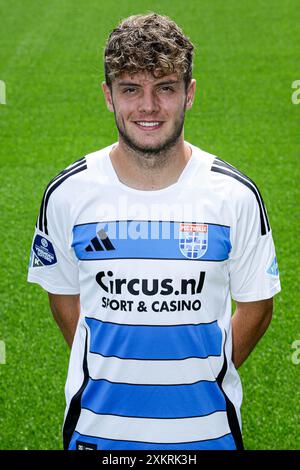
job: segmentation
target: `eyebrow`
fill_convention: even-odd
[[[179,80],[170,80],[161,82],[155,84],[155,86],[167,85],[171,85],[179,83]],[[135,83],[127,81],[122,81],[117,84],[119,86],[132,86],[141,87],[142,85]]]

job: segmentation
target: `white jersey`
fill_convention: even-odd
[[[118,178],[109,156],[113,145],[90,154],[71,165],[51,181],[45,191],[32,245],[28,280],[41,285],[46,291],[56,294],[80,294],[81,312],[72,348],[65,391],[67,404],[63,432],[65,449],[156,449],[242,449],[240,408],[242,400],[241,381],[232,361],[231,298],[242,302],[255,301],[270,298],[281,290],[273,241],[266,210],[258,189],[252,181],[230,165],[190,144],[192,155],[177,182],[163,189],[151,191],[137,190],[123,184]]]

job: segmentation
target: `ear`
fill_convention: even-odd
[[[187,94],[186,105],[186,109],[190,109],[192,107],[194,99],[196,87],[196,80],[192,78],[191,82],[188,87]]]
[[[102,82],[102,88],[104,95],[107,107],[110,112],[114,112],[114,108],[113,103],[111,91],[106,82]]]

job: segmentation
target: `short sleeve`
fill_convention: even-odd
[[[72,241],[72,225],[71,227],[68,208],[52,195],[47,205],[46,221],[48,225],[44,225],[43,201],[34,234],[31,249],[27,281],[39,284],[42,288],[51,293],[56,294],[80,294],[78,267],[78,262],[71,245]]]
[[[270,227],[266,210],[263,201],[258,201],[249,190],[246,197],[242,198],[239,205],[239,214],[236,224],[235,236],[229,260],[229,270],[231,295],[234,300],[243,302],[263,300],[272,297],[281,290],[279,276],[278,266],[272,234]]]

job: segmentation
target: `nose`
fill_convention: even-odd
[[[158,111],[159,107],[157,98],[154,94],[152,90],[145,90],[140,98],[138,105],[138,110],[140,113],[147,114],[153,114]]]

